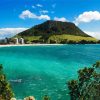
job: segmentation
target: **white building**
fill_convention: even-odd
[[[20,44],[24,44],[24,39],[22,38],[19,39]]]
[[[24,39],[22,38],[15,38],[15,44],[24,44]]]
[[[18,38],[15,38],[15,44],[19,44],[19,42]]]

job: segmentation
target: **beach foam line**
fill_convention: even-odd
[[[0,47],[7,47],[20,46],[51,46],[56,45],[54,46],[59,45],[65,45],[63,44],[21,44],[15,45],[17,44],[13,45],[15,44],[11,45],[13,44],[9,45],[11,44],[7,45],[0,45]]]

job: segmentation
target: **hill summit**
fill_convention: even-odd
[[[18,34],[20,36],[34,36],[47,35],[54,34],[52,35],[57,34],[55,35],[59,34],[57,35],[64,34],[72,35],[79,36],[87,36],[85,37],[89,36],[80,29],[73,23],[69,22],[65,22],[57,21],[50,20],[48,21],[47,21],[41,24],[35,26],[25,31]]]

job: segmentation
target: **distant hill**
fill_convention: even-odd
[[[17,36],[33,36],[48,35],[53,35],[51,34],[55,35],[54,34],[58,35],[61,34],[65,34],[79,36],[86,36],[86,37],[90,36],[85,33],[80,29],[73,23],[69,22],[65,22],[57,21],[50,20],[48,21],[47,21],[41,24],[35,26],[29,29],[18,34]]]
[[[65,43],[74,44],[79,43],[83,44],[88,43],[95,43],[98,41],[95,38],[91,37],[85,33],[80,29],[73,23],[69,22],[65,22],[57,21],[56,21],[51,20],[47,21],[41,24],[35,26],[29,29],[18,34],[12,38],[12,39],[16,37],[18,37],[16,38],[20,37],[24,38],[26,44],[27,43],[56,43],[67,44]]]

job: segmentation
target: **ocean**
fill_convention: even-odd
[[[50,96],[51,98],[51,100],[70,100],[70,98],[68,88],[66,83],[72,79],[77,79],[78,74],[77,73],[78,70],[82,68],[91,66],[93,64],[97,61],[100,60],[100,45],[55,45],[50,46],[45,45],[47,46],[26,46],[6,47],[0,47],[0,64],[3,64],[4,68],[4,72],[6,75],[8,80],[11,84],[13,90],[17,99],[22,99],[27,96],[33,95],[36,99],[37,100],[42,100],[43,96],[46,95]]]

